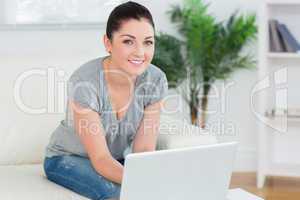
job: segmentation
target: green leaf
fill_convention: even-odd
[[[162,69],[166,74],[169,84],[170,88],[175,87],[182,81],[183,81],[186,76],[186,69],[183,57],[181,53],[181,50],[182,42],[176,38],[170,35],[161,33],[160,34],[155,36],[155,52],[154,57],[152,61],[152,63]]]

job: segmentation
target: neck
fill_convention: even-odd
[[[106,73],[105,72],[106,81],[111,85],[121,87],[129,87],[133,85],[131,84],[134,84],[136,80],[136,76],[133,76],[128,74],[120,69],[121,68],[117,66],[119,65],[114,64],[113,60],[112,59],[110,55],[109,57],[105,58],[103,62],[103,67]]]

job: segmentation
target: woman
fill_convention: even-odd
[[[133,2],[127,2],[116,7],[111,13],[107,22],[106,33],[103,38],[104,44],[109,56],[97,58],[88,62],[81,66],[73,73],[68,81],[68,105],[66,111],[66,117],[59,125],[53,133],[46,149],[46,155],[44,163],[44,169],[48,179],[73,191],[94,200],[100,200],[119,197],[122,180],[124,159],[127,154],[155,150],[159,123],[161,105],[168,88],[166,76],[160,69],[150,63],[154,54],[154,25],[152,17],[148,9],[141,5]]]

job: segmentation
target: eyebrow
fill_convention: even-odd
[[[132,35],[128,34],[122,34],[121,37],[124,36],[130,37],[131,38],[136,39],[136,37]],[[148,36],[146,37],[144,38],[146,39],[155,38],[152,36]]]

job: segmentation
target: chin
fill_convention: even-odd
[[[131,75],[136,76],[140,75],[146,70],[147,66],[146,64],[139,65],[137,66],[138,65],[133,65],[129,63],[128,67],[127,65],[127,69],[126,71]]]
[[[127,71],[127,73],[131,76],[135,77],[140,75],[146,70],[142,70],[136,71],[137,70],[133,71]]]

